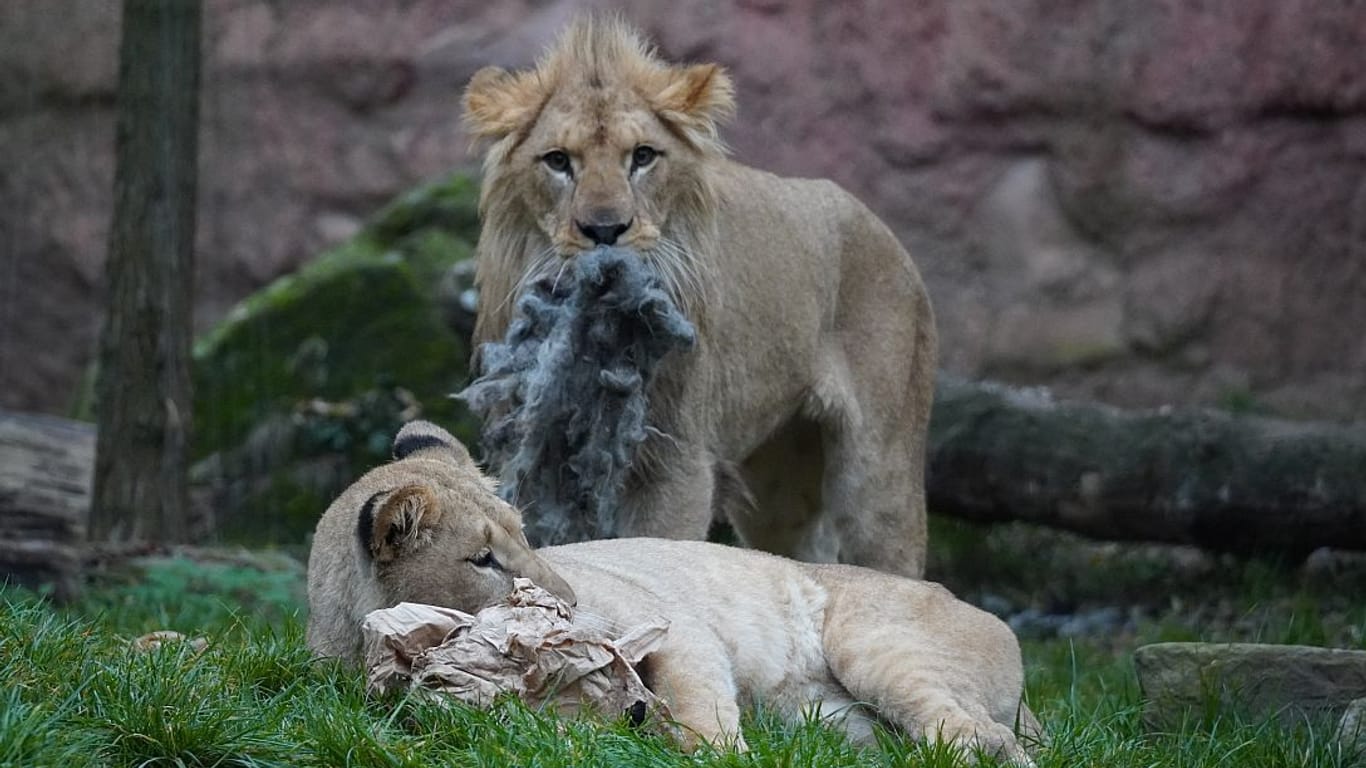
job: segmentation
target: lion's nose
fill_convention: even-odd
[[[620,235],[627,231],[631,227],[631,222],[622,223],[602,224],[585,224],[581,222],[576,222],[580,231],[597,245],[614,245]]]

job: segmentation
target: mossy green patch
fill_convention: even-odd
[[[462,405],[448,397],[468,380],[469,346],[443,317],[443,285],[453,266],[471,257],[477,233],[477,184],[469,175],[457,174],[408,192],[378,212],[356,236],[245,299],[223,321],[197,341],[194,349],[195,455],[199,459],[227,451],[240,451],[258,425],[285,417],[307,428],[317,428],[316,419],[306,425],[300,414],[310,402],[356,403],[363,399],[399,392],[416,406],[406,416],[420,414],[469,439],[478,432]],[[273,541],[298,537],[310,530],[322,508],[314,509],[336,489],[309,488],[292,478],[288,461],[329,451],[348,455],[354,476],[385,456],[388,440],[401,422],[398,408],[389,410],[384,424],[369,424],[358,437],[349,426],[338,430],[349,435],[344,445],[323,445],[309,433],[291,440],[291,455],[273,455],[270,462],[234,461],[233,466],[254,465],[247,484],[268,492],[236,496],[231,509],[215,509],[220,531],[258,531]],[[259,525],[241,515],[245,512],[270,516],[271,525]],[[280,526],[280,511],[292,510],[290,525]],[[369,414],[360,406],[350,411]]]
[[[427,278],[438,277],[453,263],[469,256],[478,231],[478,184],[470,175],[454,174],[439,181],[409,191],[379,211],[358,237],[386,248],[397,249]],[[430,250],[423,247],[435,236],[440,236],[443,247]],[[447,250],[446,245],[455,248],[460,254]]]
[[[195,348],[196,429],[198,456],[240,442],[256,422],[306,399],[342,400],[376,387],[401,386],[412,392],[423,404],[425,413],[438,421],[455,416],[447,394],[457,387],[465,373],[468,349],[442,322],[434,300],[419,288],[411,267],[395,254],[379,257],[342,249],[277,282],[251,297]]]

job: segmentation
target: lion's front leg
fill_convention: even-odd
[[[676,637],[674,646],[651,655],[648,660],[650,688],[667,703],[677,730],[676,735],[683,750],[693,751],[704,742],[720,747],[732,747],[744,752],[747,748],[740,730],[740,711],[736,687],[728,661],[722,649],[713,643],[693,643],[691,638],[679,642]]]
[[[619,537],[651,537],[687,540],[702,540],[706,538],[712,517],[712,502],[715,485],[712,455],[702,446],[676,440],[661,454],[646,453],[641,465],[634,470],[623,495],[620,513]]]

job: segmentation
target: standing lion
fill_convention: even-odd
[[[703,539],[715,514],[725,516],[748,545],[809,561],[852,563],[916,577],[923,573],[927,538],[923,477],[937,343],[930,301],[916,266],[885,225],[852,196],[830,181],[783,178],[732,162],[718,136],[718,124],[734,111],[732,81],[718,65],[673,66],[661,61],[638,33],[620,21],[589,18],[572,24],[533,70],[511,73],[492,66],[476,73],[464,94],[465,121],[473,136],[491,141],[485,160],[477,266],[480,303],[475,342],[501,340],[510,322],[517,295],[532,279],[561,271],[564,261],[595,246],[615,244],[635,249],[654,265],[667,289],[699,330],[696,347],[667,360],[651,388],[650,422],[661,433],[644,444],[623,494],[620,535]]]

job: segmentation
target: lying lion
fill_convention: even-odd
[[[665,365],[651,386],[649,424],[658,431],[640,450],[623,493],[617,535],[704,540],[714,517],[725,517],[748,545],[812,562],[846,562],[913,577],[923,576],[927,539],[923,476],[938,341],[930,301],[917,267],[885,224],[850,194],[830,181],[784,178],[733,162],[727,156],[717,128],[734,110],[733,82],[718,65],[675,66],[661,60],[637,32],[618,20],[585,18],[571,25],[533,69],[514,73],[490,66],[475,74],[465,92],[465,123],[471,135],[486,142],[476,278],[480,290],[475,342],[498,342],[507,331],[520,293],[538,277],[561,275],[566,260],[599,246],[616,245],[642,253],[697,330],[697,345]]]
[[[394,444],[395,461],[368,472],[333,503],[318,523],[308,568],[308,645],[316,654],[360,661],[362,620],[368,612],[408,600],[473,612],[506,599],[516,577],[525,577],[586,611],[626,627],[661,616],[671,623],[662,647],[644,659],[640,676],[665,700],[691,747],[700,739],[744,747],[738,726],[742,705],[760,701],[791,720],[812,710],[842,725],[854,741],[872,741],[872,725],[880,719],[915,737],[941,738],[1028,764],[1011,726],[1017,721],[1033,734],[1038,725],[1022,701],[1022,664],[1016,637],[998,618],[956,599],[941,586],[852,566],[806,564],[763,553],[707,543],[649,539],[614,539],[531,550],[522,534],[520,513],[501,500],[460,443],[435,425],[414,421],[399,431]]]

